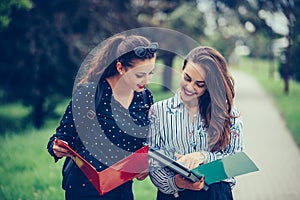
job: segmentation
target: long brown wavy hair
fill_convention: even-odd
[[[211,151],[215,151],[222,150],[229,144],[230,140],[230,129],[231,121],[230,119],[235,116],[231,116],[231,112],[233,104],[233,99],[235,95],[234,86],[234,81],[229,72],[227,63],[224,57],[216,50],[210,47],[201,46],[193,49],[186,57],[184,61],[183,70],[185,67],[188,61],[189,62],[203,68],[206,74],[205,79],[205,83],[207,88],[203,95],[199,99],[199,111],[201,115],[204,120],[207,131],[208,139],[208,145]]]

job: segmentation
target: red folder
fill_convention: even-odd
[[[148,153],[149,145],[145,146],[135,152],[129,156],[121,160],[103,171],[99,172],[91,164],[75,151],[65,142],[61,140],[57,139],[55,141],[57,145],[67,148],[74,155],[70,157],[73,159],[73,160],[101,195],[102,195],[110,191],[128,181],[131,180],[141,173],[148,171],[149,164],[148,163]]]

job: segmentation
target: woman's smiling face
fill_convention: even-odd
[[[196,100],[198,102],[199,97],[206,91],[205,76],[206,74],[204,70],[201,66],[196,64],[192,62],[187,62],[185,67],[182,72],[182,77],[180,82],[181,96],[182,100],[186,103],[191,103],[191,102]]]

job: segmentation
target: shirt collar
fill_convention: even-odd
[[[179,91],[176,93],[175,94],[173,98],[173,102],[171,106],[173,108],[171,109],[175,109],[179,107],[181,107],[179,106],[184,104],[182,100],[180,95],[180,91]]]

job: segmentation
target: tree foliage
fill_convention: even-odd
[[[300,66],[299,68],[300,59],[299,54],[300,56],[300,0],[295,0],[293,8],[293,12],[295,17],[295,20],[293,24],[291,24],[293,28],[292,29],[292,40],[290,60],[290,67],[289,71],[291,78],[295,80],[296,81],[300,82]],[[280,66],[280,73],[283,78],[286,72],[285,71],[286,57],[284,57]]]
[[[39,127],[43,124],[45,117],[53,114],[54,107],[63,98],[71,96],[74,79],[81,63],[90,50],[101,41],[112,35],[126,30],[143,26],[158,26],[172,29],[182,32],[198,41],[203,45],[211,45],[221,51],[225,56],[229,56],[234,47],[237,40],[244,40],[248,37],[254,36],[265,42],[271,42],[265,38],[273,39],[278,37],[266,21],[258,16],[261,10],[272,12],[281,12],[290,17],[293,36],[289,38],[292,45],[291,52],[290,72],[295,79],[299,79],[299,33],[299,22],[297,21],[293,24],[293,16],[299,20],[299,0],[280,0],[272,1],[258,0],[254,1],[242,0],[216,0],[212,1],[198,0],[166,0],[162,1],[152,0],[128,0],[120,1],[98,0],[53,0],[49,1],[31,0],[2,0],[0,4],[0,54],[0,98],[1,103],[19,101],[32,109],[31,115],[35,126]],[[160,52],[162,58],[167,66],[172,66],[173,55],[166,52]],[[247,45],[257,48],[262,46],[262,42],[256,43],[250,39]],[[164,85],[170,85],[170,77],[167,73]],[[204,5],[211,5],[210,10],[202,10]],[[252,31],[246,28],[249,24],[256,28]],[[208,32],[208,26],[213,27]],[[286,54],[287,59],[290,54]]]
[[[14,10],[23,9],[29,9],[31,8],[31,4],[30,0],[2,0],[0,3],[0,30],[7,27],[10,24],[11,20],[11,15]]]
[[[102,39],[120,31],[136,26],[137,24],[133,17],[123,10],[128,10],[129,6],[129,1],[123,1],[113,4],[107,0],[102,1],[84,0],[66,0],[62,1],[58,0],[45,1],[33,0],[31,9],[21,8],[17,10],[13,9],[11,12],[11,21],[7,28],[0,32],[0,36],[5,39],[0,41],[1,52],[0,67],[0,86],[3,93],[3,99],[7,101],[20,101],[27,106],[32,107],[31,119],[36,127],[40,127],[43,123],[46,115],[51,114],[58,101],[63,97],[70,97],[75,76],[82,60],[89,50]]]
[[[285,62],[283,63],[281,71],[283,74],[285,84],[284,91],[287,95],[289,91],[289,79],[290,75],[295,76],[298,70],[294,69],[295,64],[291,57],[292,51],[291,53],[292,48],[296,50],[298,46],[292,47],[292,45],[298,36],[294,38],[292,33],[297,29],[294,25],[295,19],[299,19],[297,15],[299,11],[299,0],[279,0],[269,1],[261,0],[249,1],[245,0],[241,1],[236,1],[224,0],[223,3],[229,7],[235,9],[239,11],[239,18],[243,24],[243,20],[249,20],[260,33],[266,33],[269,38],[273,39],[278,36],[272,26],[270,21],[275,22],[272,20],[267,20],[261,13],[266,13],[270,14],[279,13],[283,14],[287,22],[287,33],[283,35],[286,39],[288,44],[284,51]],[[247,15],[246,10],[249,10],[250,15]],[[216,0],[214,1],[221,2]]]

